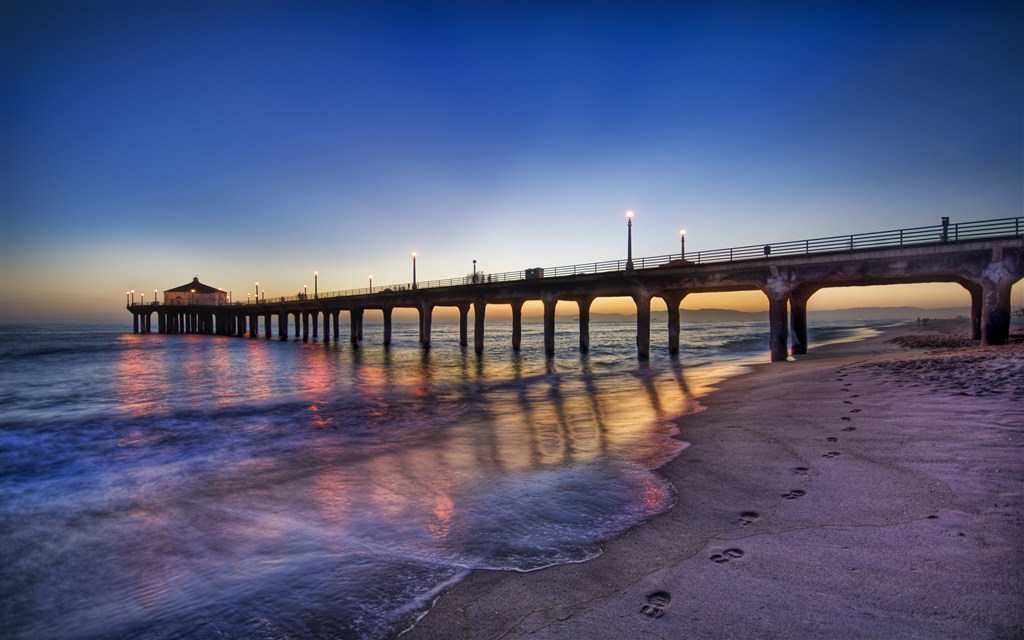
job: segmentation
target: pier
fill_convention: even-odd
[[[636,335],[638,359],[650,358],[651,299],[662,298],[668,309],[668,352],[679,353],[680,304],[687,295],[706,292],[762,291],[769,301],[769,344],[772,362],[807,352],[807,302],[817,291],[830,287],[949,282],[960,284],[970,294],[972,337],[989,346],[1008,341],[1011,315],[1010,294],[1012,285],[1024,277],[1024,217],[941,225],[650,257],[490,274],[485,278],[469,277],[223,304],[163,303],[128,303],[135,333],[152,333],[154,315],[158,333],[190,333],[273,338],[287,339],[290,318],[297,338],[317,340],[340,341],[340,315],[349,314],[349,340],[355,345],[363,340],[363,314],[369,309],[383,312],[383,344],[391,345],[393,309],[410,308],[418,310],[420,345],[430,348],[433,309],[452,306],[460,311],[460,345],[469,346],[469,309],[474,311],[473,344],[476,353],[483,352],[488,305],[510,305],[512,312],[512,348],[520,350],[523,305],[528,301],[542,301],[545,355],[554,355],[555,307],[561,300],[578,304],[579,350],[589,351],[589,313],[593,301],[603,297],[631,297],[637,306]]]

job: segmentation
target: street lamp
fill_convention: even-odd
[[[157,304],[158,302],[158,291],[156,290],[154,290],[154,304]]]
[[[631,209],[626,212],[627,222],[627,256],[626,271],[632,271],[634,267],[632,259],[631,234],[632,224],[632,220],[635,214]]]
[[[685,238],[686,232],[685,228],[680,230],[681,252],[681,259],[685,260]]]
[[[252,294],[248,292],[246,293],[247,299],[247,304],[251,304],[251,298]]]
[[[135,290],[131,290],[131,302],[133,306],[134,304],[134,298]]]
[[[255,282],[255,298],[257,303],[259,303],[260,298],[259,287],[259,282]]]
[[[318,271],[314,271],[314,298],[318,298]]]
[[[145,304],[144,299],[144,293],[142,292],[140,292],[140,304],[143,305]]]
[[[369,275],[369,293],[373,294],[373,285],[372,287],[373,276],[371,275]]]
[[[416,260],[417,254],[413,251],[412,256],[413,280],[412,284],[412,288],[415,289],[417,288],[416,279]]]
[[[131,294],[130,290],[126,290],[126,305],[129,305],[130,303],[130,294]]]
[[[477,281],[477,260],[473,258],[473,275],[472,282],[475,284]]]
[[[305,283],[303,286],[303,300],[307,299],[308,295],[308,287]]]

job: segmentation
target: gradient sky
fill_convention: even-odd
[[[267,295],[293,295],[320,270],[320,291],[389,284],[411,280],[411,252],[417,251],[419,280],[464,276],[477,258],[481,270],[495,272],[622,258],[625,252],[625,209],[635,209],[634,256],[678,252],[678,229],[686,227],[688,251],[925,225],[1016,216],[1024,211],[1024,6],[1019,2],[436,3],[228,2],[4,2],[0,6],[2,140],[0,152],[0,321],[130,321],[122,305],[125,290],[159,291],[199,278],[242,299],[257,280]],[[830,308],[868,304],[968,305],[963,289],[947,285],[873,298],[845,294],[824,299]],[[691,296],[685,306],[728,306],[729,299]]]

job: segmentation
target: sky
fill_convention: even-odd
[[[1024,7],[1020,2],[503,2],[5,2],[0,3],[0,322],[128,322],[124,291],[151,292],[199,280],[232,292],[236,301],[259,286],[267,296],[294,295],[317,276],[320,292],[409,282],[414,250],[419,281],[462,276],[472,271],[497,272],[625,258],[627,209],[633,209],[633,257],[677,253],[681,227],[691,251],[939,224],[941,215],[957,222],[1021,216],[1024,206]],[[919,306],[968,306],[968,294],[955,284],[823,292],[814,309],[913,303]],[[762,295],[688,297],[683,308],[767,306]]]

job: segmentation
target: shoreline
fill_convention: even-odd
[[[581,564],[562,565],[527,573],[476,570],[443,593],[404,638],[847,637],[1020,637],[1024,630],[1024,480],[1024,382],[1024,344],[983,348],[949,337],[966,330],[966,322],[952,321],[890,328],[865,340],[821,346],[787,364],[755,365],[747,372],[724,380],[699,401],[705,409],[676,419],[687,450],[658,471],[678,489],[677,505],[606,544],[602,556]]]

